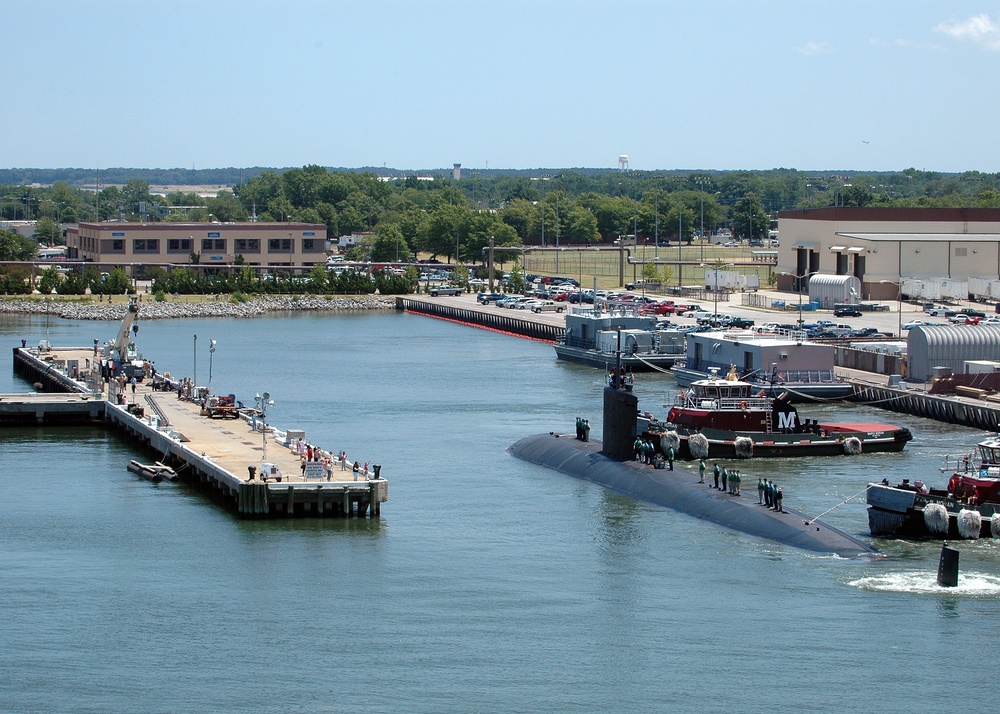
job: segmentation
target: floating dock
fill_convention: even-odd
[[[334,463],[332,473],[324,473],[320,462],[304,463],[293,448],[298,432],[279,430],[245,413],[236,419],[212,419],[202,415],[201,405],[178,397],[177,391],[154,391],[147,379],[137,385],[134,396],[129,386],[125,390],[126,404],[120,404],[114,384],[105,391],[103,382],[96,378],[93,348],[40,349],[14,348],[15,371],[44,392],[0,396],[0,426],[32,426],[90,424],[112,426],[123,432],[162,462],[174,468],[180,480],[200,489],[244,517],[380,516],[381,504],[388,500],[388,481],[381,477],[356,480],[352,471]],[[259,472],[263,463],[270,465],[264,479]]]

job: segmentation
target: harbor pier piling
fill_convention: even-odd
[[[940,395],[930,394],[925,391],[892,386],[880,386],[852,378],[853,392],[852,400],[887,410],[988,431],[997,431],[1000,420],[1000,404],[988,403],[977,399],[951,395]]]

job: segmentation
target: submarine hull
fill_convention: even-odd
[[[511,445],[508,450],[519,458],[579,478],[584,479],[632,497],[676,510],[757,537],[815,552],[829,553],[847,557],[876,554],[876,550],[862,541],[792,509],[777,513],[759,504],[751,495],[736,496],[711,488],[705,483],[698,483],[698,475],[682,469],[669,470],[655,469],[641,462],[618,460],[602,454],[602,442],[577,440],[571,435],[550,433],[526,437]]]

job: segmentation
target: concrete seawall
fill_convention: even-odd
[[[555,342],[563,337],[566,327],[514,316],[510,312],[520,312],[492,309],[478,309],[417,298],[400,296],[396,298],[396,307],[400,310],[449,320],[528,338],[551,342]]]

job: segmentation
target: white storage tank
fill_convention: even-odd
[[[820,273],[810,276],[808,283],[809,301],[818,303],[820,307],[832,309],[835,304],[842,303],[857,303],[861,296],[861,283],[859,279],[850,275],[833,275]]]

